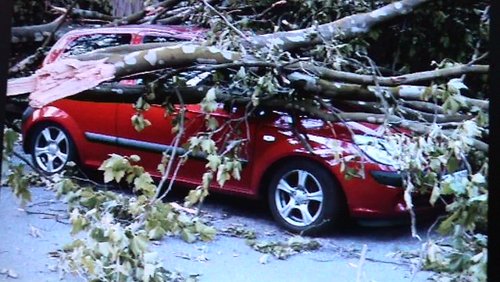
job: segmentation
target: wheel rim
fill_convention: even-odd
[[[312,174],[304,170],[294,170],[287,173],[279,180],[275,194],[275,199],[277,210],[281,217],[288,223],[298,227],[303,227],[312,224],[320,215],[323,204],[323,189],[317,178]]]
[[[56,127],[46,127],[36,137],[34,149],[34,158],[38,166],[44,171],[50,173],[55,173],[62,169],[68,161],[69,155],[69,140],[65,133],[60,129]]]

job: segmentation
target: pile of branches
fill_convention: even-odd
[[[450,215],[441,225],[441,229],[455,238],[450,260],[439,259],[436,254],[444,250],[429,244],[430,265],[476,277],[485,270],[487,249],[475,232],[478,225],[487,225],[487,169],[488,107],[486,80],[489,67],[486,63],[489,27],[488,1],[415,0],[387,1],[383,0],[367,1],[274,0],[267,1],[166,0],[147,5],[144,9],[125,17],[117,18],[99,11],[84,10],[74,4],[67,7],[52,7],[62,15],[51,23],[12,29],[12,43],[32,41],[43,42],[42,47],[50,46],[58,29],[76,21],[111,26],[130,24],[186,24],[207,28],[204,39],[187,42],[173,42],[113,47],[59,60],[34,72],[23,72],[23,78],[9,80],[8,96],[14,98],[28,94],[31,107],[39,107],[72,95],[85,95],[89,92],[138,92],[150,103],[200,103],[208,109],[213,102],[237,103],[250,108],[262,107],[292,112],[330,122],[342,122],[350,128],[350,121],[380,124],[388,128],[407,129],[414,133],[410,141],[399,148],[406,164],[402,169],[409,172],[404,195],[411,212],[411,194],[417,185],[431,193],[431,205],[442,195],[455,197],[455,201],[446,206]],[[468,174],[467,180],[457,184],[437,176],[457,170],[459,161],[465,163]],[[188,88],[186,74],[212,74],[213,80]],[[111,82],[132,78],[142,78],[147,84],[127,87]],[[10,69],[12,75],[33,66],[27,59]],[[144,102],[135,104],[138,111],[145,110]],[[34,55],[43,58],[43,50]],[[410,173],[418,176],[410,180]]]
[[[217,83],[216,99],[296,111],[328,121],[360,121],[392,125],[407,128],[417,133],[429,133],[433,125],[438,124],[444,131],[455,128],[467,120],[477,120],[480,126],[487,127],[484,116],[488,109],[488,100],[474,98],[480,96],[467,88],[464,78],[469,74],[487,74],[489,66],[476,63],[485,59],[488,53],[480,54],[481,49],[479,43],[470,62],[460,63],[456,62],[439,64],[432,70],[403,74],[397,71],[378,66],[354,40],[365,37],[379,27],[398,20],[426,5],[431,5],[440,1],[422,0],[405,0],[387,4],[383,1],[360,1],[359,5],[343,5],[334,16],[324,16],[321,21],[334,20],[324,23],[296,20],[291,24],[287,19],[291,14],[283,11],[291,7],[299,8],[297,14],[301,13],[303,5],[295,1],[261,2],[246,6],[233,2],[201,1],[192,3],[187,1],[167,0],[147,7],[143,10],[126,17],[113,20],[103,14],[77,9],[72,5],[68,9],[58,8],[64,14],[50,26],[24,27],[21,31],[36,35],[43,28],[50,29],[73,17],[109,21],[105,26],[139,23],[169,24],[184,21],[210,27],[205,40],[187,43],[149,44],[103,49],[71,59],[82,62],[96,70],[108,72],[108,77],[92,78],[93,84],[82,80],[80,87],[71,87],[83,92],[103,82],[168,69],[169,76],[163,75],[154,81],[163,80],[181,71],[191,70],[232,72],[226,84]],[[37,84],[29,87],[31,106],[39,106],[76,93],[61,92],[57,86],[51,89],[43,86],[44,81],[51,83],[56,74],[49,65],[31,77],[38,80]],[[488,147],[484,140],[487,136],[487,130],[483,130],[481,137],[473,142],[477,150],[486,151]],[[189,101],[198,102],[202,100],[208,88],[198,88],[195,95],[191,88]],[[172,85],[161,88],[155,87],[156,95],[173,95]],[[63,60],[56,64],[63,64],[77,75],[78,69],[74,63]],[[359,49],[350,52],[342,49],[343,41]],[[264,20],[258,32],[251,33],[248,27],[255,25]],[[20,29],[13,28],[13,41],[19,41]],[[146,95],[152,91],[150,86],[143,89]],[[312,10],[317,1],[308,1]],[[265,34],[271,28],[279,31]],[[357,10],[362,12],[344,16]],[[325,5],[326,10],[336,8]],[[286,30],[299,27],[303,29]]]

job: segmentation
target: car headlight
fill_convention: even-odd
[[[389,165],[394,165],[394,159],[388,150],[387,142],[383,139],[371,136],[358,135],[354,135],[353,138],[354,143],[362,150],[365,155],[374,161],[382,164]]]

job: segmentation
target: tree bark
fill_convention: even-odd
[[[65,21],[65,17],[66,16],[62,15],[50,23],[45,24],[29,26],[17,27],[13,27],[11,30],[12,34],[11,39],[11,43],[16,44],[14,43],[33,42],[40,42],[44,41],[47,36],[49,36],[52,31],[58,26]]]
[[[255,48],[268,48],[274,45],[283,50],[289,50],[313,45],[321,43],[325,41],[340,40],[345,40],[368,33],[374,26],[392,19],[412,12],[421,5],[433,0],[402,0],[390,4],[370,12],[351,15],[330,23],[319,25],[319,26],[285,32],[279,32],[252,37],[250,41]]]

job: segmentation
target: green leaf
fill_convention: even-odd
[[[458,159],[454,156],[452,155],[449,159],[448,157],[447,168],[448,173],[452,173],[457,171],[460,165],[460,163]]]
[[[445,101],[443,104],[443,109],[449,114],[453,114],[457,112],[460,108],[460,104],[455,98],[453,95],[450,95]]]
[[[216,130],[219,126],[219,124],[216,118],[212,117],[208,117],[206,120],[206,127],[210,130]]]
[[[24,164],[19,164],[17,165],[11,166],[11,171],[8,176],[7,183],[11,186],[15,196],[21,199],[21,204],[23,207],[26,203],[31,201],[31,194],[29,190],[29,181],[24,172]]]
[[[201,144],[202,138],[194,136],[193,136],[189,138],[189,147],[192,151],[193,150]]]
[[[138,257],[146,251],[148,247],[148,243],[149,243],[147,238],[143,236],[135,236],[131,238],[129,242],[130,249],[134,255]]]
[[[196,237],[193,233],[192,231],[187,228],[183,228],[181,231],[181,236],[182,238],[185,242],[192,243],[196,241]]]
[[[216,152],[217,149],[215,143],[212,139],[206,139],[206,138],[202,140],[200,144],[202,151],[208,154],[212,154]]]
[[[231,174],[234,179],[239,180],[241,179],[241,177],[240,173],[242,169],[242,167],[241,162],[237,161],[234,161],[233,164],[232,172]]]
[[[19,140],[19,134],[13,130],[9,128],[7,128],[4,132],[4,141],[3,139],[5,153],[7,154],[11,154],[13,152],[15,143]]]
[[[222,188],[225,183],[226,181],[230,179],[230,175],[226,170],[226,168],[224,164],[223,164],[219,166],[217,173],[216,179],[218,183]]]
[[[134,108],[139,111],[145,111],[149,110],[150,106],[150,105],[143,97],[139,97],[139,98],[134,105]]]
[[[139,176],[135,178],[134,183],[135,190],[141,192],[145,195],[149,197],[153,196],[155,194],[156,186],[154,185],[154,181],[150,175],[150,174],[146,172],[139,175]]]
[[[149,120],[145,119],[142,113],[136,113],[131,117],[131,121],[133,126],[135,130],[139,132],[143,130],[147,127],[151,125],[151,123]]]
[[[215,228],[204,224],[199,221],[196,221],[195,226],[195,230],[199,233],[200,237],[201,240],[206,241],[211,241],[214,239],[217,232]]]
[[[432,191],[429,202],[430,202],[431,205],[434,206],[436,201],[437,201],[440,195],[440,189],[438,185],[435,185],[432,190]]]
[[[112,252],[112,248],[113,248],[109,242],[101,242],[97,244],[97,249],[99,253],[106,257]]]
[[[201,109],[202,109],[204,113],[211,113],[215,111],[217,109],[218,105],[216,101],[215,102],[216,96],[216,92],[217,90],[214,86],[207,91],[206,95],[202,101],[200,103]]]
[[[139,162],[141,160],[140,156],[133,154],[134,155],[130,155],[129,159],[133,162]]]
[[[148,235],[149,239],[154,240],[158,240],[160,239],[167,233],[165,229],[164,229],[160,226],[155,226],[153,229],[149,230]]]
[[[236,74],[235,78],[238,79],[245,79],[247,76],[246,71],[244,67],[240,67],[240,68]]]
[[[213,173],[211,172],[207,172],[203,174],[202,179],[202,188],[206,190],[208,190],[213,179]]]
[[[71,220],[72,225],[71,234],[74,235],[84,230],[89,226],[89,222],[82,216],[80,214],[80,216],[75,218]]]
[[[114,180],[114,172],[111,170],[106,170],[104,173],[104,182],[107,183],[108,183]]]
[[[457,211],[443,221],[440,225],[438,229],[438,231],[442,234],[450,234],[453,229],[455,224],[455,220],[458,218],[460,214],[459,211]]]
[[[441,162],[438,158],[434,158],[430,160],[430,164],[429,164],[431,169],[433,170],[431,171],[440,171],[441,169]]]
[[[209,168],[213,171],[217,171],[218,166],[221,164],[221,159],[218,155],[212,154],[211,154],[207,156],[207,158],[208,162],[205,167]]]
[[[198,188],[197,189],[191,190],[185,198],[185,205],[189,207],[194,205],[194,204],[198,203],[201,198],[202,194],[202,190]]]

